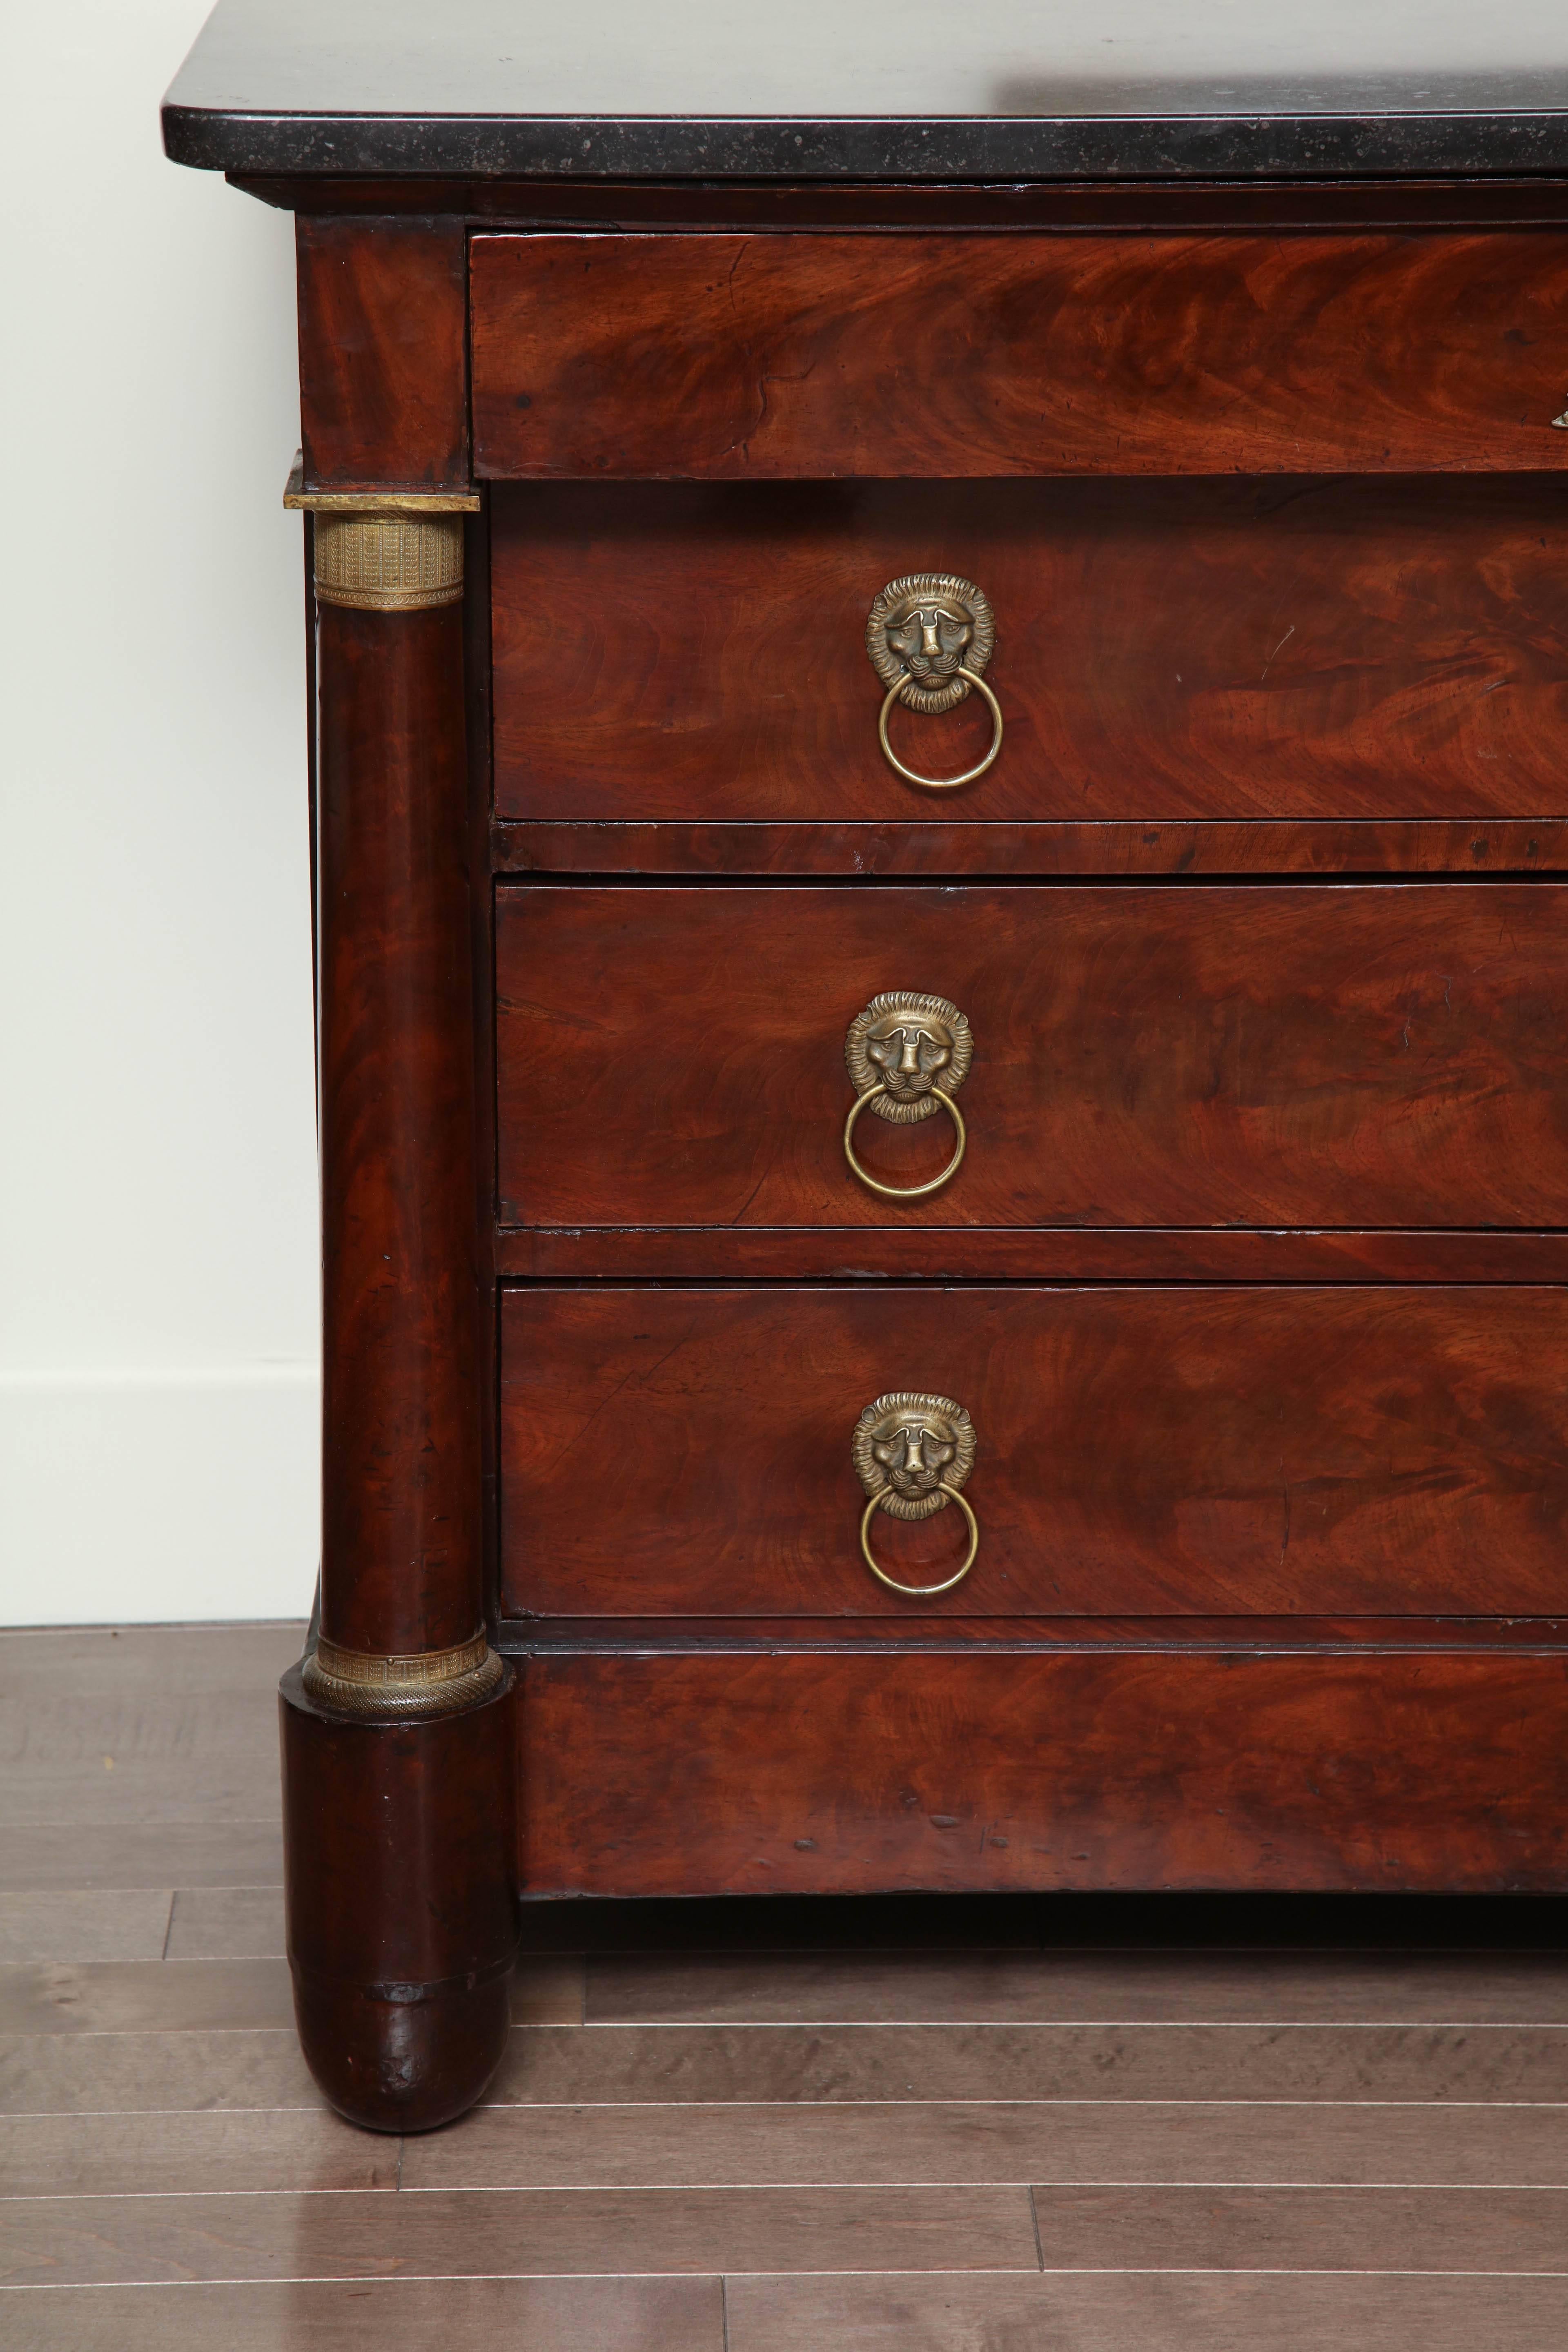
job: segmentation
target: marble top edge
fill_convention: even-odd
[[[1553,0],[1316,0],[1310,15],[1215,0],[973,0],[965,12],[939,0],[795,0],[787,12],[742,12],[731,0],[682,0],[679,10],[653,11],[641,0],[446,0],[437,13],[424,0],[220,0],[164,102],[165,144],[178,161],[236,171],[911,178],[1185,174],[1556,170],[1568,167],[1568,9]]]
[[[954,118],[912,122],[879,118],[692,119],[239,112],[169,105],[163,110],[164,150],[177,163],[243,175],[533,177],[584,179],[923,182],[1439,176],[1568,175],[1568,109],[1443,115],[1394,111],[1353,115],[1181,115]]]

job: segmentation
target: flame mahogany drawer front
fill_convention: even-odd
[[[1552,883],[1381,885],[573,887],[503,884],[497,896],[499,1173],[502,1222],[542,1228],[905,1226],[917,1275],[921,1228],[1553,1226],[1568,1223],[1568,890]],[[957,1139],[956,1111],[968,1136],[961,1166],[942,1183]]]
[[[1568,480],[1526,478],[684,485],[500,486],[491,499],[495,803],[501,820],[796,823],[1341,819],[1561,815],[1568,752]],[[873,600],[895,580],[955,574],[988,601],[995,645],[984,673],[1002,709],[1005,737],[992,766],[958,792],[921,792],[897,775],[878,744],[884,681],[867,655]],[[963,773],[988,748],[991,716],[973,690],[953,709],[891,712],[889,744],[907,767],[938,779]],[[1547,431],[1534,464],[1568,452],[1568,431]],[[1568,326],[1558,364],[1568,394]]]
[[[1568,1668],[1562,1654],[1131,1652],[701,1654],[687,1653],[538,1654],[523,1666],[517,1730],[521,1883],[540,1895],[667,1895],[936,1890],[1253,1888],[1562,1892],[1562,1823],[1568,1808]]]
[[[1531,231],[1313,236],[479,234],[470,246],[473,429],[477,470],[492,478],[772,478],[1328,472],[1568,467],[1568,446],[1550,428],[1563,405],[1568,320],[1568,235]]]
[[[509,1292],[501,1309],[501,1596],[506,1615],[579,1618],[873,1618],[914,1631],[935,1616],[1358,1618],[1560,1612],[1568,1492],[1568,1388],[1551,1373],[1568,1346],[1568,1294],[1559,1287],[1010,1288],[841,1286],[795,1290],[542,1288]],[[875,1495],[864,1536],[883,1571],[903,1586],[941,1587],[963,1566],[973,1516],[979,1549],[963,1581],[919,1600],[890,1591],[870,1571],[857,1531]]]

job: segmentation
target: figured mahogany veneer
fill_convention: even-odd
[[[1568,1496],[1568,1392],[1541,1373],[1568,1348],[1568,1297],[1553,1288],[962,1290],[844,1285],[810,1290],[521,1290],[505,1294],[501,1320],[501,1600],[507,1614],[623,1617],[853,1616],[923,1625],[936,1615],[1546,1613],[1561,1609]],[[972,1414],[980,1451],[965,1493],[980,1517],[983,1548],[969,1579],[940,1600],[905,1601],[875,1583],[858,1557],[857,1526],[865,1497],[849,1459],[851,1430],[866,1403],[899,1389],[951,1396]],[[877,1552],[902,1581],[931,1583],[958,1566],[963,1538],[952,1507],[921,1524],[877,1519]]]
[[[908,1234],[944,1226],[1546,1225],[1568,1223],[1568,1094],[1562,1078],[1568,1015],[1568,890],[1522,883],[1339,887],[843,888],[501,887],[497,919],[499,1167],[503,1221],[534,1225],[902,1226]],[[912,1203],[883,1201],[847,1169],[840,1132],[854,1095],[843,1057],[847,1026],[878,992],[900,987],[949,997],[972,1024],[974,1065],[959,1098],[972,1139],[963,1167],[940,1192]],[[911,1186],[937,1174],[952,1151],[952,1129],[942,1112],[913,1129],[861,1117],[856,1151],[882,1182]]]
[[[430,218],[357,219],[303,217],[297,226],[303,478],[310,488],[449,488],[466,487],[468,471],[468,429],[466,394],[466,240],[460,220]]]
[[[477,469],[491,477],[708,478],[1426,470],[1568,467],[1568,444],[1551,426],[1562,405],[1568,320],[1568,237],[1558,232],[1261,236],[886,235],[476,235],[470,255],[474,425]]]
[[[533,1655],[683,1655],[711,1647],[734,1654],[875,1655],[962,1653],[976,1646],[1043,1655],[1112,1650],[1192,1655],[1270,1650],[1293,1655],[1400,1653],[1489,1654],[1499,1650],[1531,1654],[1561,1651],[1568,1638],[1568,1618],[1531,1616],[1302,1617],[1213,1616],[972,1617],[943,1614],[925,1625],[864,1619],[785,1617],[639,1618],[630,1633],[622,1621],[593,1617],[513,1621],[500,1627],[500,1639],[519,1657]]]
[[[458,1644],[473,1637],[482,1607],[478,1265],[474,1248],[475,1111],[465,813],[461,612],[457,606],[389,615],[321,604],[316,655],[331,690],[321,698],[317,749],[323,1329],[323,1633],[349,1651],[402,1653]]]
[[[1561,818],[1522,820],[1489,817],[1463,824],[1433,820],[1044,823],[897,820],[849,823],[713,823],[695,824],[567,819],[491,823],[490,855],[497,872],[518,874],[900,877],[1143,876],[1191,877],[1555,873],[1568,866],[1568,827]]]
[[[1357,1229],[947,1227],[921,1229],[920,1277],[933,1281],[1141,1282],[1251,1282],[1522,1284],[1568,1282],[1568,1232]],[[879,1227],[671,1226],[504,1229],[495,1238],[497,1276],[555,1282],[606,1278],[626,1281],[902,1281],[910,1278],[910,1247],[903,1225]]]
[[[710,1655],[534,1658],[525,1666],[517,1713],[521,1883],[537,1895],[1163,1887],[1561,1892],[1568,1770],[1568,1662],[1562,1656],[1022,1655],[759,1657]]]
[[[705,488],[650,484],[504,487],[491,501],[496,811],[502,819],[894,824],[939,832],[952,872],[986,856],[959,828],[1006,821],[1562,816],[1568,706],[1568,482],[1535,476],[1454,479],[825,483]],[[1003,752],[985,776],[953,794],[922,794],[896,777],[877,745],[881,686],[864,650],[867,611],[888,581],[919,570],[953,571],[981,585],[995,610],[997,647],[988,673],[1006,717]],[[960,773],[985,748],[990,719],[974,697],[950,714],[893,716],[893,741],[906,762],[931,775]],[[1560,363],[1568,399],[1568,325]],[[861,870],[847,841],[840,868]],[[724,862],[752,863],[743,843]]]

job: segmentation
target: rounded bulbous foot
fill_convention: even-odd
[[[280,1685],[289,1948],[301,2047],[322,2094],[347,2118],[370,2129],[416,2133],[453,2120],[480,2097],[507,2048],[510,1972],[518,1940],[508,1678],[491,1698],[459,1714],[381,1724],[330,1713],[305,1693],[297,1666]]]
[[[416,1998],[395,1998],[351,1985],[316,1983],[295,1971],[295,2011],[302,2050],[319,2087],[340,2114],[364,2128],[402,2134],[431,2129],[461,2116],[482,2095],[500,2063],[510,2026],[510,1966],[488,1982],[405,1990]]]

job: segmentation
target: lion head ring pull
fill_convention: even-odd
[[[873,602],[865,635],[868,656],[886,688],[879,722],[879,742],[889,762],[903,779],[924,789],[951,790],[975,781],[994,762],[1003,742],[1003,718],[996,698],[982,675],[994,648],[994,619],[989,601],[976,585],[953,575],[907,575],[890,583]],[[992,717],[991,744],[979,761],[958,775],[943,778],[923,776],[904,764],[891,748],[889,718],[895,702],[924,714],[946,711],[966,698],[973,689],[984,698]]]
[[[968,1135],[954,1097],[969,1073],[973,1051],[973,1035],[966,1016],[950,1001],[934,995],[904,991],[879,993],[851,1024],[846,1041],[846,1062],[857,1096],[843,1127],[843,1148],[851,1171],[869,1190],[890,1200],[917,1200],[937,1191],[955,1174],[964,1157]],[[896,1126],[921,1123],[945,1108],[955,1130],[955,1147],[947,1166],[926,1182],[906,1187],[888,1186],[870,1174],[855,1153],[854,1132],[860,1114],[867,1109]]]
[[[968,1412],[952,1399],[917,1392],[892,1392],[880,1397],[863,1410],[851,1440],[853,1464],[868,1498],[860,1521],[859,1540],[866,1565],[886,1587],[906,1596],[931,1597],[954,1588],[969,1572],[978,1553],[979,1533],[974,1513],[961,1490],[974,1465],[977,1437]],[[946,1508],[955,1503],[967,1524],[968,1542],[962,1566],[942,1582],[916,1587],[897,1581],[878,1563],[870,1546],[871,1525],[879,1509],[903,1520],[925,1519]]]

